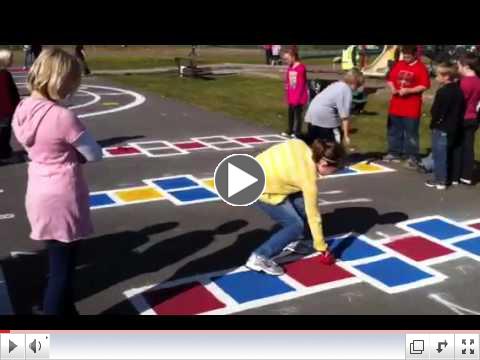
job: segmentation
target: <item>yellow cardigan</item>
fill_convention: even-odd
[[[266,190],[259,200],[265,203],[273,205],[277,205],[281,203],[291,194],[302,192],[305,203],[305,208],[309,226],[313,237],[314,246],[317,251],[325,251],[328,247],[323,236],[322,221],[318,206],[318,188],[317,184],[318,176],[316,165],[312,158],[312,151],[310,147],[301,140],[289,140],[287,142],[274,146],[257,156],[257,159],[262,166],[266,174]]]

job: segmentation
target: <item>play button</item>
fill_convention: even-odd
[[[256,159],[251,156],[243,154],[229,156],[219,163],[215,171],[214,180],[215,178],[215,187],[217,192],[224,202],[233,206],[247,206],[252,204],[257,201],[264,191],[265,187],[265,174],[263,169]]]
[[[18,346],[19,345],[17,345],[13,342],[10,340],[9,341],[9,353],[10,353],[15,350]]]

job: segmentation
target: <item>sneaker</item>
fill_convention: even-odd
[[[277,264],[273,261],[261,256],[254,254],[252,254],[248,260],[245,266],[251,270],[259,272],[263,272],[269,275],[276,276],[281,276],[284,274],[284,270]]]
[[[388,155],[384,156],[382,160],[386,162],[395,162],[399,163],[401,160],[402,159],[398,156],[391,154],[386,154]]]
[[[425,185],[430,188],[436,188],[438,190],[446,190],[446,188],[447,188],[445,184],[442,184],[433,180],[429,180],[425,182]]]
[[[418,163],[417,161],[412,159],[408,159],[405,164],[405,167],[410,170],[417,170],[418,168]]]
[[[297,241],[288,245],[285,249],[285,250],[296,254],[303,255],[309,255],[315,252],[316,251],[310,242],[304,241]]]
[[[473,182],[470,180],[462,178],[460,178],[460,183],[464,184],[465,185],[473,185]]]
[[[416,169],[419,173],[424,174],[428,174],[430,171],[420,162],[418,163],[417,164],[417,169]]]
[[[290,134],[286,132],[282,132],[281,135],[281,136],[285,137],[289,137],[293,134]]]
[[[459,186],[459,181],[452,181],[451,184],[453,186]]]
[[[297,135],[296,134],[292,134],[289,136],[293,139],[297,139]]]

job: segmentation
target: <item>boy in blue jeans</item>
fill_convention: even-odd
[[[433,178],[425,183],[427,187],[435,188],[438,190],[445,190],[449,182],[449,168],[451,164],[452,148],[457,140],[457,135],[463,120],[465,112],[465,99],[458,81],[458,71],[455,65],[443,63],[437,67],[437,75],[436,79],[439,83],[440,87],[436,94],[431,110],[431,116],[432,118],[430,127],[432,131]]]

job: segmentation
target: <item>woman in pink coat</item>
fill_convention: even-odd
[[[31,160],[28,169],[28,183],[26,197],[26,206],[27,216],[31,226],[31,239],[45,242],[49,260],[49,274],[47,288],[44,295],[43,312],[48,315],[71,315],[78,314],[75,308],[73,293],[73,276],[78,245],[76,241],[91,236],[93,231],[89,207],[89,190],[83,174],[82,164],[88,161],[96,161],[102,158],[101,149],[84,126],[72,111],[62,106],[59,102],[75,92],[80,85],[81,73],[81,66],[74,57],[61,49],[49,49],[42,52],[31,68],[27,80],[31,96],[21,101],[16,110],[13,119],[13,129],[16,137],[28,153]]]
[[[291,48],[284,53],[284,60],[288,66],[285,79],[285,87],[288,106],[288,128],[286,132],[282,133],[283,136],[298,137],[300,136],[302,131],[303,119],[302,119],[304,108],[308,102],[308,90],[306,70],[306,66],[300,62],[298,51],[294,48]]]

